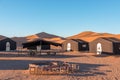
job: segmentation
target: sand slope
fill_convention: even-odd
[[[80,39],[84,40],[88,42],[90,42],[100,37],[114,37],[120,39],[120,35],[119,34],[115,34],[105,33],[100,33],[89,31],[86,31],[82,32],[78,34],[68,37],[68,39]]]

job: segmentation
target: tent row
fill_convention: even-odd
[[[24,43],[23,46],[24,48],[31,49],[41,50],[41,49],[43,50],[52,49],[51,45],[54,46],[58,47],[59,46],[62,50],[67,51],[86,51],[91,53],[95,53],[99,54],[104,53],[116,54],[120,54],[120,40],[116,38],[110,37],[100,37],[102,38],[98,38],[94,40],[91,42],[87,42],[83,40],[79,39],[68,39],[61,44],[53,42],[42,40],[38,40],[30,42]],[[55,49],[55,48],[56,47],[52,48]]]
[[[32,49],[37,50],[42,50],[40,49],[45,50],[49,50],[53,48],[58,48],[60,46],[61,48],[61,44],[49,41],[43,40],[44,39],[39,39],[37,40],[32,41],[24,43],[23,44],[23,48],[31,49],[34,50]],[[1,39],[0,40],[0,51],[13,51],[17,50],[17,42],[16,42],[13,40],[9,38],[3,38]]]
[[[65,40],[62,44],[53,42],[52,41],[48,41],[41,39],[39,39],[32,41],[24,43],[23,44],[23,48],[32,49],[34,49],[38,51],[43,50],[57,49],[61,49],[65,51],[86,51],[91,53],[95,53],[99,54],[104,53],[119,54],[120,54],[120,40],[116,38],[110,37],[102,37],[98,38],[94,40],[91,42],[87,42],[83,40],[79,39],[69,39]],[[5,39],[1,39],[0,42],[0,51],[9,51],[16,50],[17,48],[17,43],[11,39],[9,38],[3,38]]]
[[[64,41],[62,46],[63,50],[70,51],[87,51],[91,53],[101,54],[102,53],[118,54],[120,54],[120,40],[116,38],[110,37],[100,37],[102,38],[98,38],[92,41],[93,42],[88,42],[78,39],[74,39],[66,40],[65,43]]]

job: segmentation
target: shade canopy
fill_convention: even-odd
[[[36,40],[28,42],[22,44],[23,46],[23,48],[32,47],[32,46],[45,45],[51,45],[58,46],[62,46],[62,44],[53,42],[52,41],[48,41],[41,39],[37,39],[39,40]]]

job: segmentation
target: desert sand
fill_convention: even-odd
[[[116,34],[106,33],[101,33],[89,31],[86,31],[82,32],[78,34],[68,37],[66,38],[71,39],[81,39],[85,41],[90,42],[98,38],[103,37],[114,37],[120,39],[120,34]]]
[[[1,52],[0,55],[0,80],[119,80],[120,78],[120,66],[119,62],[120,60],[120,56],[116,55],[104,55],[106,54],[98,55],[93,54],[95,53],[72,52],[62,53],[58,55],[54,56],[44,56],[46,55],[32,57],[28,56],[29,55],[15,53],[13,54],[12,52],[8,53]],[[80,65],[80,70],[78,72],[66,75],[30,75],[28,69],[28,67],[29,63],[38,62],[45,60],[57,60],[69,62],[76,63]]]

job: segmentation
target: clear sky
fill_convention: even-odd
[[[38,33],[41,32],[45,32],[61,36],[65,37],[73,35],[79,33],[83,31],[87,31],[104,32],[119,34],[120,34],[120,0],[0,0],[0,35],[4,35],[9,37],[16,36],[25,36]]]

